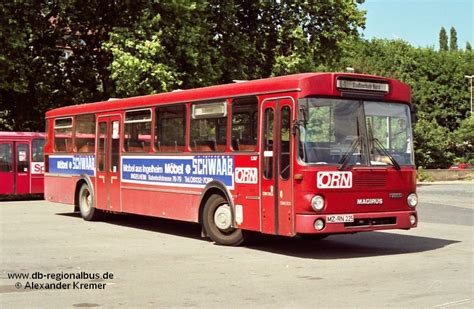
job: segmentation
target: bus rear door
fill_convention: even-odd
[[[262,166],[261,165],[262,177],[261,181],[262,223],[262,232],[266,233],[284,235],[293,235],[293,191],[291,177],[292,172],[291,161],[292,163],[291,130],[292,101],[286,97],[281,99],[271,100],[265,101],[263,105],[262,138],[263,144],[261,148]]]
[[[96,159],[96,193],[95,191],[96,205],[98,208],[112,211],[121,211],[120,196],[120,115],[99,117],[98,122],[97,139],[98,143]]]

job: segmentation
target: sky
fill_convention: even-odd
[[[473,23],[474,15],[474,0],[365,0],[365,4],[359,5],[359,9],[366,10],[366,28],[360,31],[366,39],[378,38],[393,39],[402,39],[417,47],[425,47],[432,46],[439,49],[439,32],[442,26],[445,28],[448,34],[448,43],[449,39],[450,28],[454,26],[457,32],[457,40],[459,49],[464,49],[468,40],[474,46],[474,27]]]

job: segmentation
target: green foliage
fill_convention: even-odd
[[[447,168],[451,163],[454,157],[450,147],[451,145],[449,136],[450,134],[448,129],[437,124],[434,119],[430,121],[422,117],[416,124],[414,128],[415,159],[416,165],[428,168]]]
[[[309,71],[326,71],[335,66],[343,51],[346,42],[357,38],[357,27],[365,27],[365,12],[357,10],[356,3],[352,1],[345,1],[313,2],[282,1],[282,5],[277,5],[280,23],[276,25],[279,30],[277,34],[278,44],[275,50],[275,63],[271,75],[281,75]],[[356,1],[360,4],[364,1]]]
[[[291,1],[273,2],[268,1],[218,0],[210,0],[197,3],[187,0],[149,2],[135,27],[115,27],[105,48],[112,53],[111,76],[115,84],[116,92],[121,95],[132,95],[169,90],[179,87],[185,89],[240,80],[256,79],[276,75],[325,69],[339,58],[345,40],[357,36],[357,28],[364,25],[364,12],[358,11],[354,1],[340,1],[328,3],[322,3]],[[152,45],[152,51],[142,48],[145,41]],[[158,81],[152,82],[153,77]]]
[[[108,33],[115,26],[126,24],[131,26],[143,7],[142,1],[119,1],[109,0],[99,1],[89,0],[85,1],[67,0],[61,2],[42,0],[33,1],[14,1],[0,2],[0,13],[8,18],[0,18],[0,110],[5,110],[12,119],[8,119],[9,127],[0,122],[0,129],[7,129],[31,131],[44,130],[44,113],[49,109],[60,106],[107,99],[112,92],[109,69],[111,58],[110,53],[102,49],[102,43],[108,40]]]
[[[379,75],[399,79],[409,84],[412,89],[412,101],[416,107],[419,121],[414,128],[416,163],[422,166],[432,168],[449,166],[460,150],[456,148],[452,133],[456,131],[460,125],[460,121],[469,116],[470,104],[470,94],[463,75],[471,75],[474,70],[473,51],[461,51],[437,52],[431,48],[416,48],[401,40],[385,40],[375,39],[371,41],[360,40],[352,44],[347,50],[340,67],[352,66],[358,72]]]
[[[365,26],[365,12],[358,9],[359,0],[323,1],[208,0],[202,1],[180,0],[62,0],[0,1],[0,12],[4,18],[0,19],[0,130],[44,130],[44,113],[51,108],[107,99],[116,96],[125,97],[232,82],[232,80],[253,79],[309,71],[334,71],[352,67],[358,72],[380,75],[399,79],[411,85],[413,101],[417,108],[419,121],[414,128],[417,164],[426,167],[446,167],[454,161],[472,161],[472,117],[468,118],[470,93],[463,75],[472,75],[474,71],[474,55],[470,42],[466,43],[465,51],[458,50],[456,29],[451,28],[449,45],[446,30],[442,27],[439,34],[440,52],[430,48],[416,48],[402,40],[362,40],[356,30]]]
[[[112,53],[114,59],[111,65],[111,72],[110,77],[115,83],[115,94],[120,97],[141,95],[142,94],[150,94],[169,91],[174,89],[179,84],[178,75],[173,69],[166,64],[167,55],[159,39],[159,30],[158,24],[160,17],[159,15],[151,16],[144,14],[134,31],[130,32],[128,28],[116,28],[114,32],[110,34],[110,40],[103,44],[104,48]]]
[[[444,53],[437,53],[429,49],[417,49],[416,54],[417,68],[411,73],[411,78],[405,80],[413,87],[413,99],[419,111],[423,112],[436,120],[441,125],[452,131],[458,127],[458,119],[463,119],[468,116],[469,108],[469,95],[463,76],[473,69],[469,59],[473,57],[467,53],[456,52]]]
[[[3,110],[5,111],[0,111],[0,130],[4,130],[7,131],[13,130],[14,124],[14,119],[11,118],[9,114],[10,112],[7,110]]]
[[[433,181],[433,177],[426,173],[426,171],[422,168],[424,167],[419,166],[417,170],[417,181],[420,182],[431,182]]]
[[[448,39],[446,31],[444,27],[443,26],[440,30],[439,35],[439,50],[442,51],[448,51]]]
[[[301,72],[307,72],[316,71],[312,53],[313,53],[310,43],[309,43],[305,34],[301,27],[298,27],[288,34],[288,36],[292,41],[292,46],[287,55],[277,55],[275,59],[275,63],[272,70],[272,75],[277,76]]]
[[[53,98],[62,92],[60,84],[62,78],[61,65],[61,52],[54,47],[60,36],[59,31],[53,27],[49,20],[57,11],[57,6],[49,1],[8,1],[0,3],[0,11],[2,16],[7,17],[0,20],[0,107],[2,111],[0,126],[0,130],[41,130],[44,122],[42,119],[46,106],[53,106]]]
[[[213,29],[214,23],[210,20],[214,17],[212,12],[213,8],[208,1],[202,1],[175,0],[171,1],[157,1],[150,10],[152,16],[157,15],[161,17],[157,23],[159,31],[159,37],[166,56],[163,63],[174,70],[179,77],[179,86],[184,89],[193,88],[216,84],[220,83],[220,77],[222,73],[222,60],[219,55],[220,51],[217,42],[217,36],[214,36]],[[248,51],[242,50],[242,55],[247,55]],[[225,20],[228,18],[222,18],[221,14],[221,20]]]
[[[337,60],[343,48],[342,42],[357,35],[357,28],[364,26],[364,12],[358,10],[353,0],[328,2],[215,0],[202,1],[178,0],[133,0],[68,0],[60,1],[36,0],[32,1],[9,1],[0,3],[0,13],[5,17],[0,20],[0,102],[1,117],[0,129],[27,130],[44,130],[43,116],[46,110],[61,106],[104,100],[114,96],[133,96],[172,90],[178,88],[191,88],[230,82],[235,79],[256,79],[272,75],[329,68],[329,64]]]
[[[452,51],[456,51],[458,50],[457,37],[457,33],[455,28],[453,27],[451,27],[450,32],[450,50]]]
[[[90,101],[105,100],[114,94],[114,86],[110,76],[110,67],[113,59],[111,52],[102,46],[109,41],[111,31],[116,28],[126,27],[133,30],[137,22],[148,6],[149,0],[123,0],[119,1],[113,0],[66,0],[60,2],[60,8],[58,14],[58,27],[62,33],[61,39],[64,45],[72,49],[72,56],[68,58],[66,62],[67,76],[73,88],[70,93],[72,103],[78,104]],[[83,90],[75,88],[76,84]]]
[[[474,164],[474,115],[463,120],[462,120],[459,127],[453,134],[453,139],[455,146],[456,157],[454,161],[457,163],[469,163]]]

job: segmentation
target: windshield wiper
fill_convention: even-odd
[[[396,160],[383,145],[377,138],[373,138],[374,143],[383,153],[383,154],[389,158],[393,165],[397,170],[400,170],[400,166],[398,162]]]
[[[343,170],[347,165],[350,160],[350,159],[356,150],[362,139],[362,136],[358,136],[358,138],[353,141],[349,149],[347,150],[339,161],[338,163],[340,164],[338,168],[338,170]]]

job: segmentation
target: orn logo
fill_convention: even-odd
[[[336,188],[352,188],[352,172],[317,172],[317,188],[321,189]]]
[[[258,182],[258,172],[257,168],[236,168],[235,171],[235,181],[236,183],[255,184]]]

